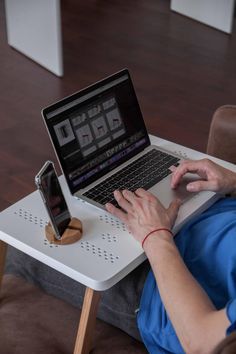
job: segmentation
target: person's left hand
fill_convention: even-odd
[[[122,209],[122,210],[109,203],[106,204],[107,211],[117,217],[123,222],[125,223],[129,230],[133,235],[135,239],[141,243],[147,234],[155,229],[162,228],[166,228],[171,229],[173,226],[176,219],[181,202],[178,200],[173,201],[166,210],[157,198],[149,192],[139,187],[134,193],[127,190],[114,192],[114,197]]]

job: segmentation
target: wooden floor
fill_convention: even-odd
[[[56,160],[40,115],[41,108],[95,81],[124,67],[128,67],[131,72],[136,90],[149,132],[205,152],[210,120],[213,112],[218,106],[229,103],[236,103],[236,29],[230,36],[179,15],[170,11],[170,2],[166,0],[76,0],[62,1],[62,12],[65,76],[60,79],[11,48],[7,45],[5,28],[4,1],[0,0],[0,183],[0,211],[34,189],[34,176],[47,158]]]

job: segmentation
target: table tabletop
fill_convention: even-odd
[[[65,179],[61,176],[60,181],[72,216],[79,218],[82,222],[83,226],[83,235],[80,241],[70,245],[60,245],[50,244],[45,236],[44,230],[45,226],[48,222],[48,216],[38,191],[35,191],[0,213],[0,240],[1,240],[55,269],[90,288],[100,291],[106,290],[115,284],[145,260],[146,257],[139,243],[131,236],[123,223],[105,211],[97,208],[85,202],[72,197],[68,189]],[[201,153],[174,143],[150,135],[152,144],[158,145],[180,155],[185,158],[198,159],[207,156]],[[236,171],[236,166],[214,158],[215,161],[221,164]]]

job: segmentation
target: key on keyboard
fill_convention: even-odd
[[[153,149],[127,166],[88,191],[83,195],[103,205],[110,201],[118,207],[117,203],[114,199],[113,192],[118,189],[122,190],[127,189],[134,191],[141,187],[147,190],[160,181],[172,172],[168,169],[173,165],[178,165],[179,158],[173,156],[163,152]]]

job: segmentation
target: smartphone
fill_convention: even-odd
[[[49,216],[50,223],[54,230],[56,239],[60,240],[71,219],[71,216],[65,199],[57,176],[54,165],[52,161],[47,161],[35,177],[35,182],[37,187],[40,192],[43,201]]]

